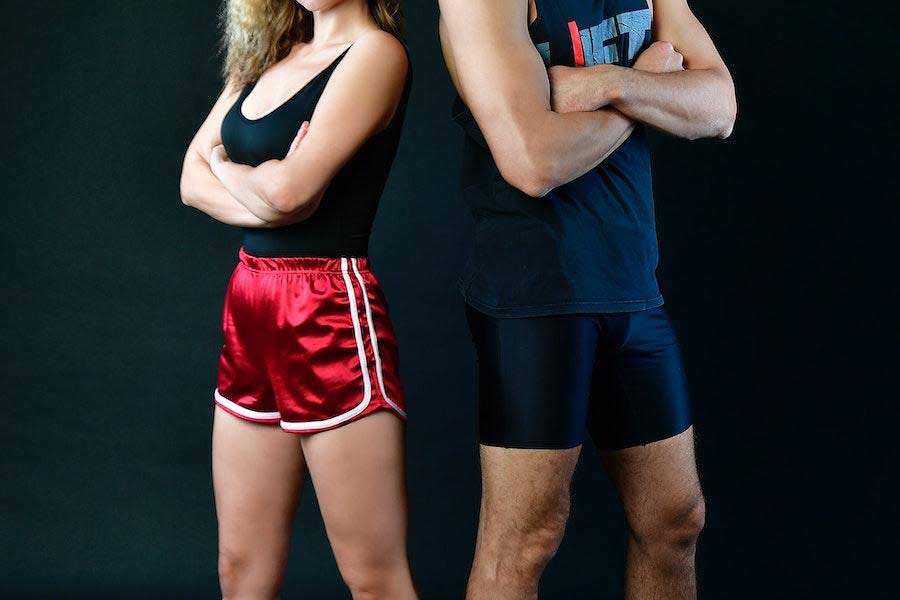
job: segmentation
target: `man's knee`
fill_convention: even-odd
[[[218,561],[219,580],[223,598],[273,598],[277,595],[279,584],[279,572],[274,560],[268,561],[262,557],[254,556],[252,552],[248,552],[233,550],[220,550]]]
[[[644,553],[649,554],[665,562],[680,562],[689,557],[693,556],[698,538],[705,524],[705,502],[702,495],[699,494],[689,500],[682,502],[670,503],[644,515],[630,519],[629,524],[633,538]]]
[[[561,543],[565,530],[569,514],[568,502],[554,510],[548,511],[541,515],[540,522],[534,523],[532,528],[528,531],[522,550],[523,566],[532,569],[532,574],[539,577],[543,570],[556,553]]]
[[[482,501],[476,554],[469,583],[470,589],[479,592],[473,597],[494,598],[498,589],[507,590],[506,596],[517,594],[526,597],[532,595],[545,567],[555,554],[562,540],[569,514],[570,495],[568,488],[581,447],[564,450],[505,449],[482,446],[481,453],[483,473]]]
[[[530,579],[537,579],[557,551],[563,538],[569,514],[569,500],[567,495],[535,506],[526,517],[513,520],[508,514],[504,514],[502,505],[494,508],[495,519],[490,519],[500,526],[491,527],[489,534],[496,539],[498,549],[497,558],[502,570],[507,567]]]

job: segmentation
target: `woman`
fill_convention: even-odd
[[[397,146],[409,87],[407,54],[398,38],[402,18],[398,0],[228,0],[225,11],[226,87],[186,152],[181,187],[183,201],[218,220],[245,228],[243,247],[226,295],[213,429],[213,474],[219,529],[219,575],[224,598],[276,598],[283,577],[292,524],[306,470],[311,474],[337,564],[354,597],[415,598],[406,552],[407,523],[404,464],[404,399],[398,376],[396,341],[387,315],[385,301],[366,259],[369,231]]]

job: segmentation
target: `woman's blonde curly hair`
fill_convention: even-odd
[[[266,69],[286,56],[295,44],[311,40],[313,33],[313,19],[311,14],[294,0],[225,0],[221,15],[223,38],[222,43],[225,55],[222,75],[235,86],[240,87],[257,80]],[[399,0],[367,0],[371,13],[381,29],[399,37],[403,35],[404,18]]]

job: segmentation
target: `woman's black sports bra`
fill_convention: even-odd
[[[305,221],[274,229],[244,228],[243,246],[247,253],[258,256],[319,256],[324,257],[367,256],[369,236],[380,199],[398,147],[411,81],[411,71],[407,76],[403,95],[392,120],[386,128],[370,138],[333,178],[316,211]],[[247,85],[224,118],[221,127],[221,139],[231,161],[256,167],[265,161],[284,158],[302,122],[310,120],[332,73],[347,53],[348,49],[283,104],[259,119],[247,119],[240,108],[256,83]]]

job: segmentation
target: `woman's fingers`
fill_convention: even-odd
[[[301,125],[288,151],[287,156],[293,153],[307,133],[309,126],[309,121],[304,121]]]

